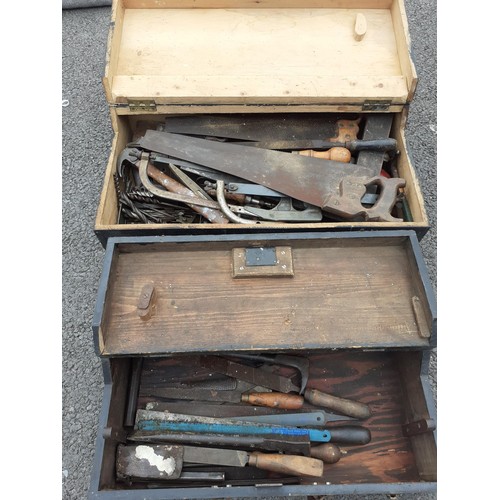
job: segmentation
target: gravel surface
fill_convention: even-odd
[[[98,7],[89,9],[64,10],[62,14],[62,98],[69,102],[62,110],[62,269],[63,273],[62,334],[62,405],[62,493],[64,500],[78,500],[86,498],[90,477],[98,417],[100,411],[103,385],[100,362],[94,351],[91,328],[93,311],[104,251],[93,232],[94,222],[105,169],[111,147],[112,131],[101,81],[103,74],[110,13],[110,7]],[[436,131],[437,126],[436,95],[436,0],[419,0],[407,2],[413,53],[419,79],[416,96],[411,106],[407,130],[408,145],[421,185],[431,226],[430,230],[421,243],[432,282],[436,289]],[[436,356],[433,352],[430,373],[432,387],[436,398]],[[436,499],[435,494],[422,495],[399,495],[401,500]],[[337,497],[355,499],[386,500],[386,495]]]

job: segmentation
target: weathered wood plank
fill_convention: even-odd
[[[296,240],[286,243],[292,247],[294,277],[259,277],[240,280],[232,278],[232,248],[241,246],[241,242],[218,242],[187,244],[123,245],[117,253],[115,271],[110,276],[104,314],[107,320],[103,330],[105,346],[103,355],[115,355],[139,353],[194,352],[202,350],[259,349],[286,348],[290,349],[368,346],[427,346],[429,341],[420,336],[412,305],[413,296],[422,296],[410,265],[404,239],[387,240],[377,238],[373,240]],[[137,300],[145,283],[153,283],[156,290],[156,313],[147,322],[137,315]],[[269,246],[281,244],[274,240]]]

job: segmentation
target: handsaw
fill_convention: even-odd
[[[302,201],[321,208],[325,211],[347,219],[361,218],[365,220],[398,222],[402,220],[394,218],[391,214],[399,188],[405,186],[405,179],[383,177],[369,168],[351,164],[275,151],[248,147],[168,133],[148,130],[137,143],[138,147],[210,167],[270,188]],[[365,208],[360,201],[369,185],[378,185],[381,191],[377,201],[372,207]]]

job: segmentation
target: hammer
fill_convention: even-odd
[[[315,406],[323,407],[348,416],[359,419],[366,419],[370,417],[372,413],[368,405],[352,400],[331,395],[315,389],[306,389],[309,376],[309,360],[303,357],[281,354],[273,356],[242,354],[237,354],[237,358],[267,362],[294,368],[299,371],[301,378],[301,384],[299,394],[303,395],[305,400]]]

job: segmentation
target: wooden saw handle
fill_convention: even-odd
[[[306,156],[331,160],[340,162],[349,163],[351,159],[351,153],[348,148],[340,147],[334,147],[325,151],[305,150],[299,151],[299,155]]]
[[[302,396],[275,392],[270,392],[268,393],[258,393],[242,394],[241,401],[258,406],[263,406],[275,408],[291,409],[293,410],[302,408],[304,400]]]
[[[256,467],[260,469],[271,471],[284,474],[290,474],[296,476],[308,476],[321,477],[323,474],[323,462],[318,459],[307,457],[291,455],[273,454],[267,454],[256,452],[249,453],[248,465]]]
[[[304,394],[305,400],[314,405],[326,408],[345,415],[360,419],[368,419],[371,415],[371,411],[368,405],[355,401],[335,396],[313,389],[307,389]]]

